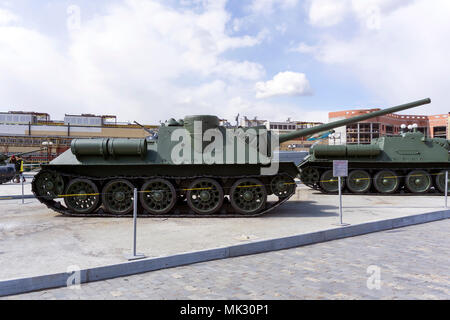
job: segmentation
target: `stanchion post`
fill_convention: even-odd
[[[23,175],[19,176],[21,177],[21,181],[22,193],[22,204],[24,204],[24,179]]]
[[[338,177],[339,199],[339,209],[340,221],[340,225],[344,224],[343,223],[342,212],[342,191],[341,176]]]
[[[448,171],[445,171],[445,208],[449,208],[448,207],[447,203],[448,204],[447,200],[448,196]]]
[[[338,179],[338,183],[339,205],[339,223],[333,225],[343,226],[347,226],[350,224],[343,223],[343,218],[342,197],[342,177],[347,177],[348,175],[348,160],[333,160],[333,177],[337,177]]]
[[[133,250],[132,255],[127,257],[128,260],[135,260],[145,258],[145,254],[137,254],[136,250],[137,234],[137,211],[138,193],[136,188],[134,188],[133,199]]]

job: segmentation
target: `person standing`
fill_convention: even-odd
[[[19,165],[18,160],[15,155],[12,155],[10,159],[9,158],[9,163],[14,165],[15,174],[13,180],[17,183],[21,182],[20,181],[20,174],[19,176],[20,168],[20,163]]]
[[[18,181],[16,182],[20,183],[20,178],[21,178],[23,182],[26,182],[26,180],[23,174],[24,169],[23,168],[24,161],[20,156],[17,158],[16,167],[16,172],[19,172]]]

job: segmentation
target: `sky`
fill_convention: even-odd
[[[74,0],[0,0],[0,111],[20,110],[50,113],[52,119],[61,120],[65,115],[85,113],[118,115],[118,121],[137,121],[149,124],[194,114],[213,114],[233,122],[237,115],[276,121],[294,120],[327,122],[329,111],[369,108],[383,108],[430,97],[432,104],[402,112],[410,114],[440,114],[449,112],[450,90],[450,0],[291,0]]]

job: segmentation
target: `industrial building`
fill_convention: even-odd
[[[148,136],[148,133],[139,126],[135,124],[117,122],[116,116],[110,115],[95,115],[91,114],[71,115],[65,115],[64,120],[51,120],[48,113],[27,112],[19,111],[12,111],[8,112],[0,112],[0,152],[5,153],[9,155],[41,149],[42,151],[32,153],[26,157],[27,162],[43,162],[50,161],[69,148],[72,140],[76,138],[85,138],[89,137],[100,138],[117,137],[142,138]],[[158,126],[145,125],[147,129],[157,129]]]
[[[418,130],[422,132],[428,137],[439,137],[449,139],[449,114],[443,114],[427,116],[425,115],[408,115],[390,114],[383,116],[374,118],[364,121],[335,129],[335,133],[329,140],[329,144],[370,144],[372,139],[388,135],[396,135],[400,133],[402,124],[409,125],[417,124]],[[344,119],[379,110],[381,109],[362,109],[360,110],[348,110],[332,112],[329,113],[329,121],[335,121]]]

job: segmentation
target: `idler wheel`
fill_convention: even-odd
[[[272,193],[280,198],[285,198],[291,195],[295,192],[296,186],[296,184],[294,180],[289,176],[285,174],[280,174],[282,175],[275,176],[271,181],[271,189]]]
[[[309,167],[305,167],[307,168],[301,169],[300,178],[300,179],[302,183],[308,186],[312,186],[319,182],[320,178],[320,174],[317,168]]]
[[[436,186],[441,193],[445,193],[445,169],[437,174],[435,181]],[[447,192],[450,192],[450,173],[449,171],[448,178],[448,185]]]
[[[97,186],[91,180],[78,178],[70,181],[66,189],[64,197],[64,201],[67,207],[72,211],[76,213],[88,214],[92,212],[99,207],[100,199],[99,192]]]
[[[104,186],[102,192],[102,201],[104,205],[107,212],[114,214],[126,214],[130,213],[133,209],[133,197],[134,187],[132,183],[127,180],[123,179],[118,179],[111,181]]]
[[[235,182],[231,188],[230,193],[230,201],[232,206],[236,212],[240,214],[247,215],[255,214],[262,210],[265,206],[267,199],[267,195],[266,188],[260,180],[252,178],[243,178]]]
[[[428,192],[432,185],[432,181],[431,177],[428,172],[427,172],[423,170],[412,170],[407,176],[405,182],[406,186],[410,192],[415,193],[423,193]]]
[[[346,181],[347,182],[347,186],[350,191],[354,193],[364,193],[368,191],[370,189],[371,185],[371,177],[369,173],[367,171],[363,170],[354,170],[350,172]]]
[[[175,204],[177,200],[176,192],[174,186],[167,180],[158,178],[147,181],[143,186],[141,190],[140,197],[140,202],[144,209],[151,214],[165,214],[171,211]]]
[[[373,181],[375,189],[380,193],[390,194],[395,193],[398,189],[400,185],[400,180],[398,176],[394,171],[388,170],[383,170],[378,172],[375,176]]]
[[[220,184],[216,181],[212,179],[208,178],[200,178],[193,181],[190,185],[187,190],[186,196],[187,202],[189,206],[195,213],[205,215],[212,214],[220,210],[222,206],[224,198],[224,193],[222,188]]]
[[[64,181],[61,175],[57,173],[45,170],[38,173],[33,180],[33,190],[38,196],[48,200],[54,199],[56,198],[64,193]]]
[[[321,176],[319,184],[323,191],[327,193],[334,193],[339,191],[338,182],[338,177],[334,177],[333,174],[333,170],[326,170]],[[341,177],[341,191],[344,187],[345,183],[345,179]]]

